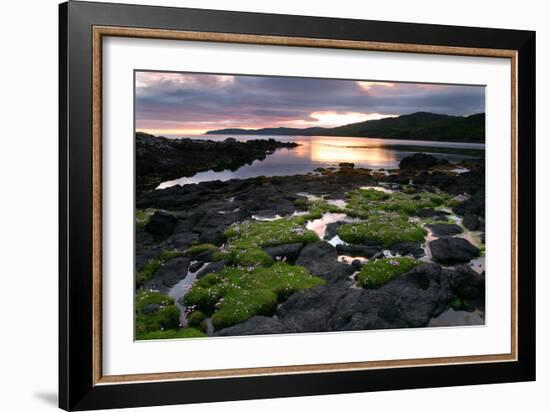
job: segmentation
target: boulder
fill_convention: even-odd
[[[189,265],[189,272],[193,273],[200,269],[204,264],[203,262],[199,261],[195,261]]]
[[[416,215],[417,216],[421,218],[431,218],[435,220],[444,220],[451,214],[442,210],[438,210],[431,208],[425,208],[427,209],[422,209],[417,212]]]
[[[180,256],[169,260],[158,269],[150,280],[145,283],[144,289],[151,289],[166,293],[181,280],[187,276],[190,260],[189,258]]]
[[[332,330],[362,330],[413,327],[422,327],[427,325],[432,317],[442,312],[453,298],[453,294],[449,283],[447,271],[443,269],[438,264],[419,264],[406,273],[394,279],[383,286],[375,290],[351,289],[338,303],[331,319]]]
[[[430,229],[435,236],[440,237],[447,237],[456,235],[462,233],[463,229],[459,225],[453,224],[438,223],[436,224],[430,224],[424,225],[429,229]]]
[[[452,288],[456,295],[464,299],[476,299],[484,297],[485,293],[485,277],[471,269],[468,265],[462,265],[455,267],[453,271],[449,271],[449,280]]]
[[[151,217],[148,222],[145,226],[145,230],[149,233],[156,237],[166,237],[172,233],[177,224],[177,219],[173,216],[165,212],[160,211],[156,211]]]
[[[324,273],[337,263],[338,254],[335,247],[326,242],[316,242],[307,244],[301,251],[297,260],[296,259],[296,264],[307,268],[311,274],[318,276]]]
[[[219,261],[211,262],[200,270],[196,275],[196,278],[199,279],[205,276],[206,274],[211,273],[216,273],[220,271],[228,264],[228,260],[221,260]]]
[[[336,246],[337,253],[341,255],[346,255],[354,257],[360,257],[371,258],[382,250],[382,247],[378,246],[373,246],[350,244],[340,244]]]
[[[439,263],[451,265],[461,263],[465,263],[478,256],[479,256],[479,249],[466,240],[461,238],[448,237],[444,237],[430,242],[428,245],[432,254],[433,260]]]
[[[346,280],[354,271],[352,266],[337,261],[338,255],[336,248],[326,242],[316,242],[308,244],[302,249],[298,258],[295,263],[298,265],[306,267],[313,275],[321,277],[329,283],[334,283]]]
[[[245,321],[231,327],[225,328],[215,332],[214,336],[244,336],[257,335],[276,334],[280,334],[292,332],[293,331],[276,318],[261,316],[255,316]]]
[[[401,242],[391,246],[390,251],[394,254],[398,254],[402,256],[410,256],[417,259],[422,257],[426,254],[424,250],[419,243],[411,242]]]
[[[280,320],[285,324],[287,328],[300,332],[321,332],[333,330],[330,324],[330,319],[340,300],[350,289],[344,286],[323,285],[302,291],[294,294],[284,303],[278,308],[276,313]]]
[[[478,230],[481,224],[480,220],[478,216],[472,213],[467,212],[464,215],[462,223],[463,223],[464,227],[468,229],[469,230]]]
[[[264,251],[274,259],[285,259],[289,261],[294,262],[298,257],[303,247],[303,243],[292,243],[286,244],[265,248]]]
[[[424,170],[436,165],[438,163],[437,158],[431,155],[423,153],[415,153],[414,155],[405,157],[400,161],[399,166],[400,169],[417,169]]]

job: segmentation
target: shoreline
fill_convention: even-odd
[[[136,234],[136,258],[138,274],[154,262],[149,278],[138,286],[160,300],[190,273],[198,277],[190,289],[184,319],[190,323],[181,329],[179,309],[176,326],[172,322],[172,332],[142,333],[141,338],[159,338],[185,335],[204,336],[204,330],[217,336],[318,331],[418,327],[445,322],[445,317],[458,322],[448,311],[471,313],[477,309],[475,322],[484,322],[479,297],[484,289],[484,271],[475,270],[467,265],[484,253],[484,168],[482,163],[465,162],[461,173],[453,172],[456,167],[428,155],[415,155],[402,160],[402,168],[385,173],[359,168],[349,163],[303,175],[263,177],[223,181],[212,181],[139,193],[136,202],[140,217]],[[250,289],[250,274],[268,279],[278,272],[286,279],[301,279],[299,284],[288,283],[290,294],[274,289],[256,303],[216,283],[225,278]],[[400,225],[396,232],[410,233],[411,240],[393,238],[383,230],[377,240],[359,236],[366,225],[388,216]],[[308,229],[308,224],[331,213],[358,219],[357,223],[330,222],[323,229],[333,237],[320,237]],[[373,267],[387,264],[391,267],[403,264],[406,270],[370,288],[368,273],[384,273],[389,269]],[[399,313],[392,309],[397,299],[420,299],[430,310],[422,312],[416,305],[403,303]],[[215,302],[209,302],[198,296],[205,291],[221,294]],[[338,315],[323,315],[323,308],[318,306],[319,298],[326,307],[333,307]],[[348,241],[335,247],[329,242],[337,233]],[[234,314],[235,304],[247,306],[248,315]],[[355,308],[348,313],[336,310],[346,302]],[[176,307],[173,303],[157,306],[151,316],[171,306]],[[417,279],[430,279],[428,289],[421,288]],[[412,296],[400,296],[399,289],[413,290]],[[190,272],[190,266],[203,266],[197,273]],[[374,189],[379,187],[390,189],[391,195]],[[272,234],[276,239],[265,239],[263,232]],[[167,250],[174,255],[159,259]],[[453,255],[465,255],[455,263]],[[258,289],[251,288],[252,295],[258,296]],[[389,310],[387,317],[375,315]],[[477,241],[466,237],[473,232]],[[303,195],[317,196],[316,200]]]

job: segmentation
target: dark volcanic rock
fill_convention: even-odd
[[[260,316],[254,316],[246,321],[231,327],[222,329],[216,332],[214,336],[244,336],[255,335],[276,334],[280,334],[292,332],[290,329],[276,318]]]
[[[472,270],[468,265],[462,265],[455,267],[454,271],[449,271],[449,278],[452,289],[459,297],[467,299],[477,299],[485,296],[485,277]]]
[[[192,176],[198,172],[209,170],[219,171],[224,170],[235,170],[246,164],[250,164],[256,160],[263,160],[268,155],[279,148],[292,148],[298,146],[295,142],[280,142],[273,139],[252,140],[245,142],[239,142],[235,140],[227,139],[223,142],[200,140],[186,138],[178,139],[169,139],[138,132],[136,136],[136,164],[137,188],[139,192],[145,189],[151,189],[163,181],[178,178],[184,176]]]
[[[398,254],[402,256],[411,256],[415,258],[422,258],[425,254],[424,250],[419,243],[411,242],[401,242],[391,246],[390,251],[395,254]]]
[[[445,220],[450,214],[450,213],[440,210],[433,209],[431,208],[426,208],[428,209],[423,209],[417,212],[416,215],[417,216],[421,218],[431,218],[437,220]]]
[[[136,270],[141,271],[146,263],[156,258],[160,254],[160,250],[143,248],[136,247],[135,258],[136,256]]]
[[[337,261],[338,255],[336,248],[326,242],[317,242],[308,244],[303,248],[296,262],[296,265],[304,266],[309,270],[311,274],[318,276],[324,279],[329,283],[333,283],[345,280],[355,271],[351,266]]]
[[[182,250],[186,249],[192,245],[192,244],[198,240],[198,236],[196,233],[188,232],[184,232],[182,233],[177,233],[170,236],[162,242],[161,247],[164,249],[175,249]]]
[[[175,257],[167,262],[158,269],[150,280],[145,283],[144,288],[156,290],[166,293],[177,283],[184,278],[187,274],[190,262],[190,259],[186,257]]]
[[[445,237],[433,241],[428,244],[432,254],[434,261],[444,264],[450,264],[465,263],[478,256],[479,256],[479,249],[466,240],[461,238]]]
[[[202,267],[204,263],[200,261],[196,261],[192,263],[191,263],[189,267],[189,271],[192,273],[196,272],[196,271]]]
[[[465,227],[470,230],[478,230],[481,224],[480,220],[478,216],[472,213],[466,213],[463,218],[463,222],[462,222],[464,226]]]
[[[340,285],[324,285],[296,293],[278,308],[277,315],[282,323],[292,330],[299,332],[310,332],[381,329],[426,326],[431,318],[440,314],[454,297],[449,280],[449,271],[442,269],[438,264],[421,264],[376,290],[350,288]]]
[[[378,246],[371,246],[351,244],[340,244],[336,246],[337,253],[341,255],[346,255],[356,257],[360,257],[371,258],[382,250],[382,247]]]
[[[336,222],[327,224],[326,226],[324,238],[325,240],[329,240],[336,236],[337,234],[337,230],[340,226],[344,224],[344,222],[339,221],[341,222]]]
[[[156,211],[151,217],[148,222],[145,226],[145,230],[149,233],[157,237],[161,237],[170,235],[173,231],[177,223],[177,219],[173,216],[167,213],[159,211]]]
[[[210,263],[196,274],[196,278],[199,279],[205,276],[206,274],[211,273],[216,273],[220,271],[227,265],[228,261],[226,260],[219,260],[221,261],[217,261]]]
[[[282,322],[289,328],[298,332],[320,332],[333,330],[330,324],[330,319],[338,303],[341,299],[350,289],[344,286],[324,285],[305,290],[294,294],[284,303],[277,309],[277,315]]]
[[[298,257],[303,247],[303,243],[290,243],[292,244],[287,244],[271,247],[265,248],[264,251],[273,258],[276,259],[278,258],[281,259],[283,258],[289,261],[294,262]]]
[[[465,201],[460,203],[453,209],[455,213],[460,215],[473,214],[481,216],[485,216],[485,196],[484,192],[478,192]]]
[[[318,276],[324,273],[337,262],[338,255],[336,250],[333,246],[326,242],[314,242],[306,245],[302,250],[296,262],[297,265],[304,266],[314,275]]]
[[[414,155],[405,157],[400,161],[399,166],[400,169],[427,169],[437,164],[437,158],[431,155],[423,153],[415,153]]]
[[[450,224],[439,223],[435,224],[430,224],[424,225],[432,231],[435,236],[440,237],[446,237],[453,236],[459,234],[463,232],[463,230],[460,226],[455,224]]]
[[[354,290],[338,303],[337,309],[333,316],[333,327],[337,330],[355,330],[412,327],[421,327],[426,326],[431,318],[441,313],[453,297],[448,278],[448,273],[437,264],[422,264],[417,266],[410,271],[376,290]]]

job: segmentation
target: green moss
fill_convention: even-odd
[[[173,305],[174,301],[167,296],[155,291],[138,291],[135,298],[136,318],[136,336],[139,337],[146,333],[156,331],[179,328],[179,322],[180,312],[177,307]],[[157,306],[152,308],[151,305]]]
[[[420,262],[416,260],[408,257],[398,257],[396,258],[386,258],[370,261],[365,264],[357,275],[357,279],[360,285],[365,288],[377,288],[385,284],[390,280],[408,271]]]
[[[199,310],[192,312],[188,317],[187,315],[187,321],[189,326],[198,327],[200,326],[202,322],[206,319],[206,315],[202,312]]]
[[[168,339],[194,338],[206,337],[207,335],[198,329],[190,327],[189,328],[179,329],[177,330],[173,329],[161,331],[155,331],[143,333],[136,336],[138,340]]]
[[[139,230],[143,230],[148,222],[150,218],[154,213],[156,209],[149,208],[147,209],[135,209],[136,228]]]
[[[294,205],[299,208],[304,208],[304,209],[308,207],[309,202],[304,198],[299,198],[294,201]]]
[[[137,272],[136,277],[136,282],[138,286],[141,286],[151,279],[154,274],[163,264],[172,259],[183,254],[183,253],[179,251],[175,251],[165,250],[160,253],[158,257],[146,263],[141,270]]]
[[[273,258],[260,248],[238,249],[232,249],[231,246],[228,250],[216,252],[213,256],[213,260],[228,260],[230,265],[251,266],[270,266],[274,263]]]
[[[185,300],[186,305],[195,310],[199,310],[208,315],[212,314],[212,319],[215,329],[227,327],[242,322],[255,315],[272,315],[278,303],[283,301],[295,292],[326,283],[322,279],[310,275],[306,268],[299,266],[294,266],[279,262],[269,267],[246,268],[242,267],[227,267],[215,274],[209,274],[197,281],[186,295]]]
[[[319,200],[310,202],[309,213],[301,218],[304,220],[304,221],[318,219],[322,217],[326,213],[344,213],[344,210],[334,205],[329,204],[324,201]]]
[[[351,216],[365,218],[375,212],[386,211],[394,212],[410,216],[425,208],[433,208],[446,204],[449,200],[449,196],[443,192],[433,193],[427,192],[413,193],[413,187],[408,190],[406,188],[404,192],[395,192],[391,194],[372,189],[357,189],[348,193],[349,200],[345,211]]]
[[[239,249],[260,248],[298,242],[312,242],[318,240],[317,234],[304,228],[305,220],[303,217],[293,217],[263,222],[249,221],[232,226],[226,230],[225,235],[233,248]]]
[[[409,222],[407,218],[397,213],[382,213],[370,214],[364,222],[342,225],[337,229],[337,233],[343,241],[350,243],[358,243],[371,242],[380,244],[385,247],[389,247],[396,243],[408,241],[415,242],[422,242],[427,233],[425,229],[414,223]]]
[[[217,251],[218,247],[212,244],[208,243],[202,243],[204,244],[200,244],[194,245],[186,249],[185,253],[189,255],[197,255],[204,252],[209,251]]]

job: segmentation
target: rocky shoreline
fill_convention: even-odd
[[[246,164],[250,164],[256,160],[262,160],[277,149],[282,148],[291,148],[299,146],[295,143],[286,143],[277,141],[273,139],[253,140],[245,142],[239,142],[231,138],[219,142],[208,140],[194,140],[189,138],[171,139],[151,135],[137,131],[136,136],[136,186],[138,194],[144,190],[153,189],[161,182],[175,178],[192,176],[199,172],[209,170],[219,171],[228,169],[233,171]]]
[[[209,182],[138,192],[136,202],[136,334],[138,339],[175,338],[359,330],[484,323],[485,274],[484,270],[485,172],[482,162],[451,163],[421,153],[403,159],[397,170],[373,170],[357,168],[350,162],[302,175]],[[205,170],[213,167],[196,160],[195,169]],[[211,143],[230,147],[237,142]],[[273,149],[266,145],[263,155]],[[170,168],[170,159],[162,167]]]

